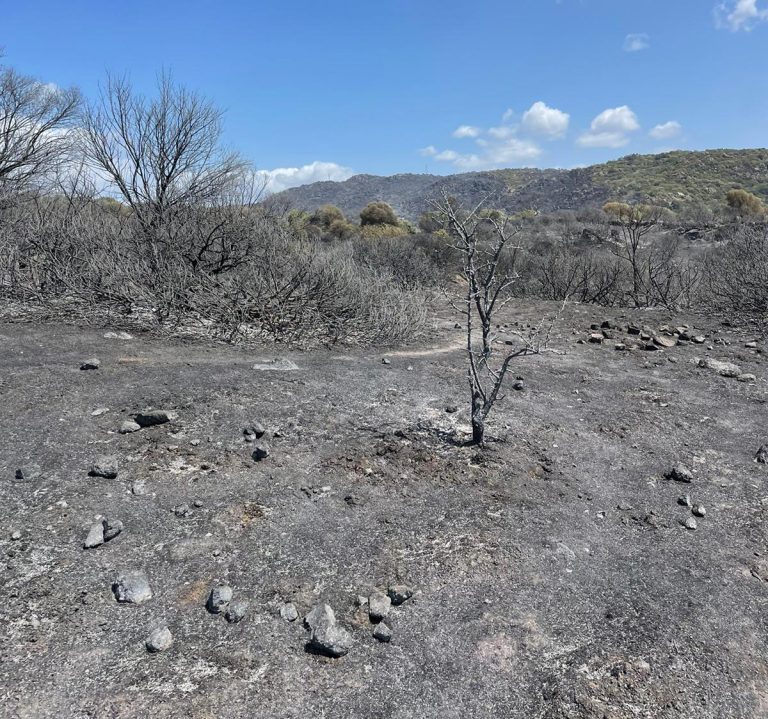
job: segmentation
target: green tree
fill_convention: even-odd
[[[368,204],[360,213],[361,226],[372,225],[388,225],[397,226],[399,223],[398,219],[390,205],[382,201],[376,201]]]

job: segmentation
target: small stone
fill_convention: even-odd
[[[410,586],[402,584],[390,585],[387,591],[387,593],[393,605],[397,606],[402,604],[413,596],[414,592]]]
[[[140,571],[129,571],[118,574],[112,588],[117,601],[121,603],[130,603],[140,605],[152,598],[152,591],[145,573]]]
[[[243,429],[243,434],[247,436],[252,435],[259,439],[265,435],[266,430],[260,422],[254,422],[247,427]]]
[[[221,613],[226,606],[232,601],[233,591],[231,587],[227,585],[217,585],[211,589],[206,606],[209,612],[215,614]]]
[[[15,479],[20,481],[25,479],[25,477],[22,469],[16,469],[15,472]]]
[[[269,457],[270,453],[269,449],[267,445],[262,444],[255,447],[252,456],[255,461],[261,461]]]
[[[372,622],[379,622],[386,618],[392,605],[392,601],[390,597],[380,592],[375,592],[369,595],[368,603],[369,609],[368,608],[369,617]]]
[[[120,434],[126,434],[136,432],[141,430],[141,426],[137,423],[131,420],[125,420],[121,425],[119,431]]]
[[[334,612],[329,605],[323,604],[315,606],[305,619],[305,622],[311,631],[309,644],[314,649],[334,658],[343,656],[348,653],[353,643],[351,635],[343,628],[337,625]]]
[[[131,491],[133,495],[143,495],[147,494],[146,483],[142,480],[137,480],[132,483],[131,487]]]
[[[118,461],[116,457],[112,456],[103,456],[98,458],[89,471],[89,475],[95,477],[101,477],[109,479],[113,479],[117,477],[118,473]]]
[[[242,621],[246,615],[248,610],[248,603],[244,600],[236,600],[231,602],[227,608],[225,615],[226,620],[230,623],[236,623]]]
[[[110,518],[102,520],[103,534],[103,538],[105,542],[113,539],[119,535],[123,530],[124,526],[122,521],[115,519],[108,519]]]
[[[745,348],[752,349],[756,349],[758,345],[756,341],[750,341],[745,343]]]
[[[100,367],[100,360],[97,358],[91,358],[84,361],[80,366],[80,370],[84,371],[91,370],[98,370]]]
[[[733,363],[721,361],[710,358],[704,358],[699,360],[698,365],[703,368],[714,370],[720,375],[724,377],[737,377],[742,374],[741,368],[737,365]]]
[[[11,540],[14,541],[19,541],[22,537],[22,532],[18,530],[14,530],[11,534]]]
[[[588,338],[590,343],[598,344],[602,344],[605,338],[602,333],[591,333]]]
[[[286,621],[290,622],[294,622],[300,616],[294,604],[292,603],[285,603],[280,609],[280,616]]]
[[[692,341],[696,344],[703,344],[706,340],[705,336],[702,335],[692,336]]]
[[[171,647],[173,643],[173,637],[168,627],[166,626],[154,630],[146,640],[145,645],[149,652],[156,653],[164,651]]]
[[[620,343],[615,345],[615,350],[618,351],[626,351],[627,347],[624,343]]]
[[[663,348],[670,348],[674,347],[677,343],[676,338],[658,335],[653,336],[653,343]]]
[[[706,509],[703,505],[697,504],[692,507],[692,512],[695,516],[700,517],[704,517],[706,514]]]
[[[685,520],[684,525],[686,529],[691,530],[696,530],[697,528],[697,524],[696,520],[692,517],[689,517],[689,518]]]
[[[385,358],[382,359],[382,364],[386,365],[390,365],[392,361],[385,357]]]
[[[516,380],[513,384],[512,386],[513,390],[518,391],[523,391],[524,389],[524,382],[521,380]]]
[[[690,495],[681,495],[677,501],[679,505],[684,506],[689,508],[692,507],[692,503]]]
[[[195,500],[193,503],[193,507],[197,508],[201,508],[205,505],[204,504],[202,500]]]
[[[751,373],[743,373],[737,376],[737,381],[744,383],[752,383],[756,381],[756,376]]]
[[[445,407],[445,412],[451,414],[458,412],[458,406],[454,405],[449,405]]]
[[[255,434],[249,433],[245,433],[244,436],[244,441],[250,443],[255,442],[257,438]]]
[[[135,415],[134,420],[142,428],[164,424],[178,419],[178,413],[167,410],[148,410]]]
[[[373,637],[379,641],[383,643],[389,643],[392,636],[392,632],[389,626],[385,622],[381,622],[376,625],[373,631]]]
[[[182,504],[174,507],[173,510],[174,514],[178,517],[186,517],[191,515],[192,511],[188,504]]]
[[[754,461],[761,464],[768,464],[768,443],[761,446],[757,451],[754,458]]]
[[[200,440],[198,439],[193,439],[190,441],[190,445],[196,447],[200,445]]]
[[[102,523],[96,523],[90,526],[88,533],[83,545],[85,549],[95,548],[104,544],[105,539],[104,536],[104,529]]]
[[[684,464],[678,464],[673,467],[665,474],[665,478],[671,480],[684,483],[691,483],[693,480],[693,473]]]
[[[91,414],[91,416],[97,417],[109,412],[109,408],[103,407],[102,407],[95,409]]]

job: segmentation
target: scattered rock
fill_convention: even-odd
[[[174,411],[164,410],[149,410],[136,414],[134,417],[135,423],[142,428],[164,424],[178,419],[178,413]]]
[[[95,523],[90,526],[88,533],[83,545],[85,549],[95,548],[104,544],[105,539],[104,534],[104,528],[102,523]]]
[[[598,344],[602,344],[605,338],[602,333],[591,333],[588,339],[590,343]]]
[[[685,465],[678,463],[665,473],[665,478],[671,480],[684,483],[691,483],[693,480],[693,473]]]
[[[105,542],[110,541],[119,535],[123,530],[124,526],[122,521],[108,518],[102,521],[103,533],[103,538]]]
[[[704,517],[706,514],[706,510],[703,505],[697,504],[692,507],[692,512],[695,516],[700,517]]]
[[[252,456],[255,461],[260,461],[266,459],[271,454],[267,445],[262,444],[255,447]]]
[[[300,616],[294,604],[292,603],[285,603],[280,609],[280,616],[286,621],[290,622],[294,622]]]
[[[243,433],[246,437],[250,435],[258,439],[262,438],[266,432],[266,430],[260,422],[255,422],[243,429]]]
[[[513,384],[512,386],[513,390],[519,391],[523,391],[524,389],[524,384],[523,380],[516,380]]]
[[[676,338],[658,335],[653,336],[653,343],[660,347],[665,348],[670,348],[674,347],[677,343]]]
[[[702,335],[692,336],[691,341],[696,344],[703,344],[706,340],[705,336]]]
[[[641,333],[641,329],[638,325],[630,324],[627,328],[627,333],[630,335],[640,335]]]
[[[104,407],[100,407],[91,412],[91,416],[97,417],[107,413],[109,412],[109,408]]]
[[[391,360],[385,357],[385,358],[382,359],[382,364],[386,365],[390,365],[391,364]]]
[[[311,631],[309,644],[314,649],[329,656],[336,658],[346,655],[352,646],[352,637],[346,630],[337,624],[334,612],[328,604],[316,605],[304,620]]]
[[[750,341],[745,343],[744,347],[750,349],[755,349],[758,347],[758,343],[755,341]]]
[[[685,528],[689,530],[696,530],[697,528],[697,524],[696,520],[692,517],[689,517],[689,518],[685,520],[684,525]]]
[[[113,592],[117,601],[121,603],[130,603],[140,605],[152,598],[153,594],[147,577],[145,573],[141,571],[127,571],[119,574],[112,586]]]
[[[168,627],[164,626],[153,631],[146,640],[145,645],[148,651],[154,653],[165,651],[173,645],[173,637]]]
[[[207,602],[206,607],[210,613],[217,614],[222,612],[232,600],[233,595],[233,591],[231,587],[227,585],[217,585],[211,589]]]
[[[91,358],[84,361],[80,366],[80,370],[84,371],[91,370],[98,370],[100,367],[100,360],[97,358]]]
[[[756,381],[756,375],[749,373],[744,373],[737,376],[737,381],[745,383],[751,383]]]
[[[146,483],[142,480],[137,480],[132,483],[131,487],[131,491],[133,495],[143,495],[147,494]]]
[[[703,368],[714,370],[724,377],[737,377],[742,374],[741,368],[737,365],[733,363],[721,361],[710,358],[704,358],[699,360],[698,365]]]
[[[21,540],[22,536],[22,535],[21,531],[17,530],[15,530],[11,533],[10,537],[12,541],[17,541]]]
[[[246,616],[248,609],[248,603],[244,600],[234,600],[228,606],[225,615],[226,620],[230,623],[236,623],[242,621]]]
[[[373,592],[368,599],[368,608],[369,617],[372,622],[379,622],[386,618],[392,605],[392,601],[390,597],[380,592]]]
[[[692,507],[692,503],[690,495],[681,495],[677,501],[679,505],[684,506],[690,508]]]
[[[121,425],[119,431],[120,434],[126,434],[136,432],[141,430],[141,426],[137,423],[131,420],[125,420]]]
[[[93,477],[101,477],[109,479],[113,479],[117,477],[118,473],[118,459],[114,456],[103,456],[98,458],[89,471],[89,475]]]
[[[403,584],[398,584],[396,585],[390,585],[387,591],[387,593],[393,605],[398,606],[402,604],[413,596],[414,592],[410,586]]]
[[[445,407],[445,412],[450,414],[457,413],[458,411],[458,406],[456,405],[449,405]]]
[[[761,464],[768,464],[768,443],[761,446],[757,451],[754,458],[754,461]]]
[[[178,517],[186,517],[191,515],[192,511],[188,504],[182,504],[174,507],[173,510],[174,514]]]
[[[383,643],[389,643],[392,636],[392,632],[389,626],[385,622],[381,622],[376,625],[373,631],[373,637],[379,641]]]
[[[16,469],[15,472],[15,479],[19,481],[21,481],[25,479],[24,473],[22,469]]]

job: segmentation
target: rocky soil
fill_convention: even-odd
[[[521,359],[513,369],[509,391],[490,418],[491,441],[484,451],[463,445],[468,427],[461,333],[447,316],[437,322],[426,346],[395,351],[286,353],[273,346],[256,351],[49,325],[0,324],[0,717],[257,717],[496,718],[740,718],[768,716],[768,565],[766,523],[768,464],[768,376],[761,338],[711,319],[644,312],[621,314],[576,306],[567,309],[552,339],[553,353]],[[501,342],[551,308],[532,304],[506,319]]]

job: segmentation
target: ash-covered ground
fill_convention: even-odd
[[[768,716],[768,569],[766,516],[768,465],[755,462],[756,450],[768,440],[766,362],[759,337],[713,320],[648,312],[626,313],[571,306],[557,325],[550,353],[522,359],[514,364],[507,394],[491,415],[487,450],[461,445],[469,425],[462,334],[449,320],[438,322],[424,346],[396,351],[285,352],[275,345],[249,350],[141,336],[104,338],[108,330],[10,323],[0,325],[0,640],[0,714],[4,717],[441,718],[742,718]],[[164,410],[169,421],[122,434],[120,427],[148,410]],[[334,609],[336,622],[310,631],[303,618],[323,603]],[[506,329],[536,322],[549,307],[528,305]],[[141,603],[116,601],[142,572],[149,587],[126,593]],[[397,587],[413,595],[391,607],[386,592]],[[701,358],[737,364],[739,377]],[[117,477],[88,476],[112,462]],[[208,602],[217,587],[218,613]],[[98,369],[79,369],[93,357]],[[631,323],[643,334],[626,334]]]

